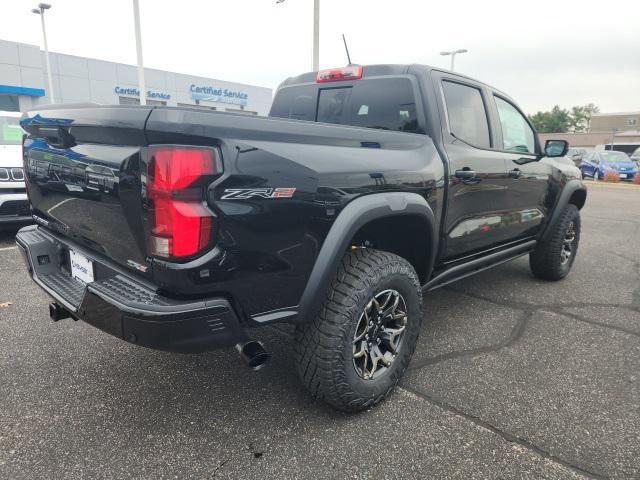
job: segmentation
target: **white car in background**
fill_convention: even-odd
[[[6,112],[0,111],[0,227],[7,224],[14,224],[27,223],[32,221],[30,209],[26,192],[22,159],[22,131],[19,124],[21,112]]]

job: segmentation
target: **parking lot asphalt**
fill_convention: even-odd
[[[271,327],[253,331],[272,353],[272,361],[259,372],[248,371],[231,350],[197,355],[168,354],[129,345],[80,322],[68,320],[54,324],[47,318],[48,297],[31,282],[13,245],[13,231],[0,234],[0,306],[0,339],[0,478],[399,478],[640,478],[640,189],[592,184],[584,210],[580,249],[571,276],[559,283],[540,282],[531,275],[526,257],[425,295],[425,321],[412,367],[394,395],[371,411],[353,415],[340,414],[310,398],[296,379],[289,329]]]

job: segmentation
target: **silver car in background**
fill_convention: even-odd
[[[25,185],[22,157],[22,130],[19,123],[21,112],[8,112],[0,111],[0,227],[9,224],[24,224],[32,221]]]

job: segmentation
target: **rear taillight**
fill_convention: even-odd
[[[324,83],[342,81],[357,80],[362,78],[363,72],[363,66],[349,66],[346,67],[324,70],[319,71],[316,79],[316,83]]]
[[[216,176],[222,173],[222,166],[216,150],[206,147],[160,145],[149,147],[147,186],[147,196],[150,201],[152,217],[151,222],[151,253],[156,256],[171,259],[179,259],[193,256],[201,252],[211,245],[214,218],[212,212],[206,207],[205,196],[206,185]]]

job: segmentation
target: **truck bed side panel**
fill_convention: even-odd
[[[153,111],[147,124],[147,136],[150,143],[175,143],[217,145],[222,153],[225,173],[209,188],[209,207],[216,212],[221,232],[217,244],[218,253],[206,266],[213,274],[208,281],[194,287],[196,291],[223,288],[237,298],[250,315],[296,306],[327,232],[344,206],[358,196],[385,191],[415,192],[425,197],[435,212],[439,212],[444,174],[442,163],[429,137],[423,135],[278,119],[214,113],[186,109],[158,108]],[[293,198],[265,198],[249,192],[273,188],[296,188]],[[161,284],[175,282],[175,270],[156,263],[155,274]],[[243,190],[248,198],[228,198],[228,192]]]

